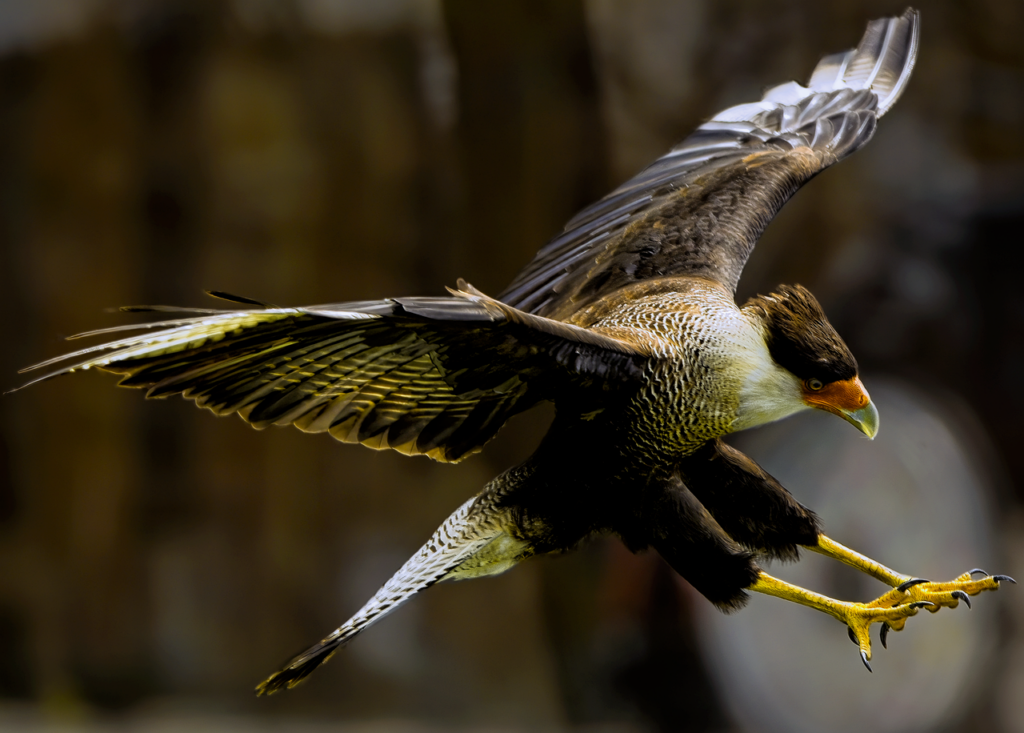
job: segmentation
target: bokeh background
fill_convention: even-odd
[[[361,637],[300,689],[263,701],[252,696],[252,685],[349,616],[458,504],[539,442],[549,411],[519,417],[482,454],[454,467],[373,451],[284,428],[257,433],[235,419],[216,420],[180,400],[146,402],[102,375],[85,374],[0,398],[0,730],[497,731],[1024,730],[1024,590],[1011,588],[977,598],[974,607],[913,619],[865,673],[843,628],[819,614],[768,598],[731,617],[718,616],[652,553],[635,557],[611,540],[568,557],[531,561],[498,578],[437,586]],[[632,174],[722,107],[758,98],[764,87],[807,76],[821,55],[854,46],[868,19],[903,11],[894,1],[720,0],[1,0],[0,34],[0,388],[19,385],[18,368],[63,352],[65,335],[140,318],[108,311],[122,304],[207,305],[201,290],[218,288],[286,306],[439,292],[459,276],[495,295],[574,212]],[[1021,364],[1024,344],[1024,4],[1007,0],[924,0],[921,55],[907,91],[866,149],[805,187],[772,224],[746,271],[741,297],[790,281],[810,286],[860,359],[864,379],[882,409],[882,432],[872,444],[828,416],[803,416],[736,439],[822,516],[830,534],[903,571],[943,580],[975,565],[1024,576]],[[884,588],[812,559],[777,572],[840,596],[868,600]]]

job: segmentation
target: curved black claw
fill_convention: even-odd
[[[850,639],[854,644],[859,646],[859,642],[852,628],[848,626],[848,635]]]
[[[868,660],[867,653],[863,650],[861,650],[860,655],[863,663],[869,672],[873,672],[872,668]]]
[[[887,649],[887,637],[889,632],[891,628],[887,622],[882,622],[880,630],[880,641],[883,647]]]
[[[964,591],[960,590],[956,590],[951,593],[951,597],[957,599],[962,600],[967,606],[969,609],[973,608],[969,597]]]
[[[926,607],[931,606],[935,606],[936,604],[932,602],[928,601],[917,601],[909,604],[909,609],[914,609]]]
[[[990,575],[984,570],[979,568],[975,568],[967,572],[972,576],[978,574],[986,576]]]
[[[997,583],[1005,581],[1013,584],[1017,584],[1015,580],[1011,577],[1006,575],[994,575],[993,578]]]
[[[904,592],[911,587],[918,584],[930,582],[926,579],[920,578],[912,578],[897,586],[896,589],[897,591]]]

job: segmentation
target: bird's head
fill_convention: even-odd
[[[855,426],[871,439],[878,431],[878,413],[859,378],[856,359],[826,317],[815,297],[805,287],[783,285],[767,296],[758,295],[748,301],[743,310],[757,315],[764,325],[765,341],[773,361],[798,379],[800,384],[800,397],[804,405],[840,416]]]

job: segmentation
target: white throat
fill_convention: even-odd
[[[803,400],[800,379],[774,362],[763,339],[759,338],[752,343],[745,344],[744,355],[742,366],[746,372],[739,393],[739,403],[732,430],[741,430],[773,422],[809,408]]]

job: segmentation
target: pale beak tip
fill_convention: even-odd
[[[842,417],[860,430],[868,439],[873,440],[877,434],[879,426],[879,415],[877,410],[873,403],[868,402],[868,404],[857,410],[843,412]]]

